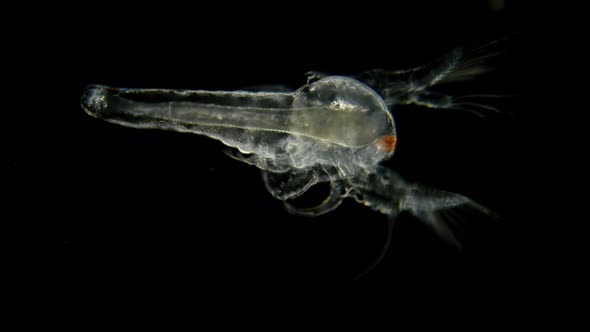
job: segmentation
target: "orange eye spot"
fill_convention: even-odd
[[[378,147],[383,150],[384,150],[388,153],[392,153],[394,150],[396,142],[396,136],[392,135],[388,135],[380,138],[378,142]]]

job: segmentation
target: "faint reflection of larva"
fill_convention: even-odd
[[[408,182],[393,170],[382,166],[381,162],[392,156],[398,143],[394,119],[390,110],[400,104],[413,104],[430,108],[464,110],[483,117],[490,112],[498,112],[494,107],[476,102],[477,98],[498,97],[493,95],[474,95],[455,97],[433,91],[436,86],[452,82],[470,80],[488,70],[484,64],[489,54],[469,56],[459,47],[431,64],[410,69],[393,71],[369,70],[354,77],[332,76],[316,72],[309,72],[307,84],[294,91],[222,91],[116,88],[99,85],[88,86],[82,98],[82,107],[89,115],[120,125],[137,128],[173,130],[203,135],[219,140],[232,149],[226,153],[231,157],[260,169],[265,186],[273,197],[282,201],[289,213],[305,216],[318,216],[334,210],[348,197],[388,216],[390,225],[387,240],[382,253],[360,276],[372,269],[382,258],[389,246],[393,224],[397,216],[404,211],[411,213],[431,227],[445,240],[460,249],[460,244],[451,227],[453,220],[444,216],[457,207],[472,208],[485,214],[491,214],[486,208],[459,194],[432,189]],[[319,183],[329,183],[331,189],[328,196],[320,205],[313,207],[298,207],[289,202]]]

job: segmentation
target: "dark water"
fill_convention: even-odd
[[[239,9],[223,15],[214,10],[164,22],[138,15],[112,18],[81,19],[68,27],[38,30],[33,36],[15,36],[2,83],[1,157],[2,201],[0,228],[1,286],[291,286],[308,285],[365,287],[445,286],[472,287],[586,286],[590,274],[585,269],[590,247],[586,238],[590,228],[585,215],[578,212],[585,202],[581,172],[585,168],[574,157],[584,151],[578,146],[588,115],[580,108],[557,108],[551,102],[568,84],[576,86],[576,76],[555,66],[543,71],[557,46],[529,23],[527,12],[516,6],[493,12],[484,3],[455,7],[431,6],[378,11],[368,8],[307,13],[285,12],[277,8],[274,16],[253,10],[238,15]],[[498,101],[498,105],[506,114],[482,120],[462,113],[406,108],[394,110],[399,137],[397,154],[387,163],[410,180],[468,195],[503,216],[499,225],[466,226],[464,253],[458,256],[408,215],[401,218],[389,254],[373,272],[355,283],[350,280],[378,254],[385,238],[386,218],[351,200],[327,216],[311,219],[290,216],[264,189],[258,170],[225,157],[221,143],[193,135],[122,128],[87,116],[80,107],[80,97],[86,84],[98,83],[112,86],[232,90],[260,84],[283,84],[296,88],[305,83],[303,75],[308,69],[349,75],[371,68],[397,69],[419,65],[459,45],[475,46],[510,35],[496,72],[483,81],[462,84],[452,90],[473,93],[516,93],[520,96]],[[81,30],[84,38],[76,37],[73,26]]]

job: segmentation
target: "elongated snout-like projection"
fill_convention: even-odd
[[[428,65],[408,70],[394,71],[370,70],[356,77],[330,76],[314,72],[308,74],[308,83],[293,92],[221,91],[117,88],[100,85],[88,86],[81,100],[83,109],[92,116],[120,125],[137,128],[173,130],[203,135],[219,140],[232,149],[229,156],[260,168],[265,186],[274,197],[283,201],[287,210],[295,215],[316,216],[334,210],[347,196],[388,216],[391,224],[401,212],[407,211],[429,225],[448,242],[460,247],[455,235],[441,217],[443,211],[461,206],[471,207],[488,214],[486,209],[462,195],[427,188],[409,183],[391,169],[383,167],[379,164],[393,155],[397,142],[395,124],[390,109],[399,104],[412,104],[433,108],[466,110],[479,115],[484,111],[496,110],[489,106],[469,101],[469,96],[455,98],[432,91],[434,87],[444,83],[469,79],[476,73],[480,73],[479,66],[483,57],[467,58],[459,48],[443,58]],[[294,206],[290,201],[306,192],[310,187],[322,182],[331,184],[330,194],[319,206],[304,208]]]

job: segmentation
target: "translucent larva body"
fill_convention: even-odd
[[[317,216],[335,209],[348,196],[388,216],[392,223],[401,211],[410,212],[431,226],[446,240],[459,247],[459,243],[440,216],[439,211],[460,206],[470,206],[488,214],[486,209],[467,198],[458,194],[434,190],[406,182],[400,175],[379,164],[394,154],[397,138],[395,124],[390,109],[397,104],[415,104],[428,107],[465,109],[476,113],[494,108],[475,103],[458,102],[454,98],[430,91],[430,87],[447,81],[464,80],[480,72],[478,66],[480,58],[464,60],[461,50],[455,50],[441,60],[430,65],[407,70],[390,72],[379,70],[368,71],[358,76],[366,84],[354,78],[313,73],[309,77],[311,82],[292,92],[213,91],[199,90],[137,89],[115,88],[98,85],[88,86],[82,98],[82,106],[88,114],[120,125],[139,128],[172,130],[204,135],[217,140],[234,149],[229,156],[260,168],[266,188],[274,197],[283,201],[288,212],[306,216]],[[289,200],[301,195],[314,185],[325,181],[331,185],[330,194],[321,205],[310,208],[300,208],[292,205]]]
[[[102,86],[89,86],[82,100],[82,105],[89,114],[117,124],[139,128],[165,129],[204,135],[220,140],[230,147],[236,148],[242,153],[253,154],[249,161],[264,170],[283,171],[295,168],[300,170],[312,167],[335,167],[342,177],[352,177],[363,171],[371,172],[370,168],[392,155],[391,137],[395,137],[394,121],[387,107],[377,93],[359,81],[346,77],[332,76],[307,85],[292,93],[252,92],[229,92],[119,89]],[[384,136],[391,143],[384,148]]]

